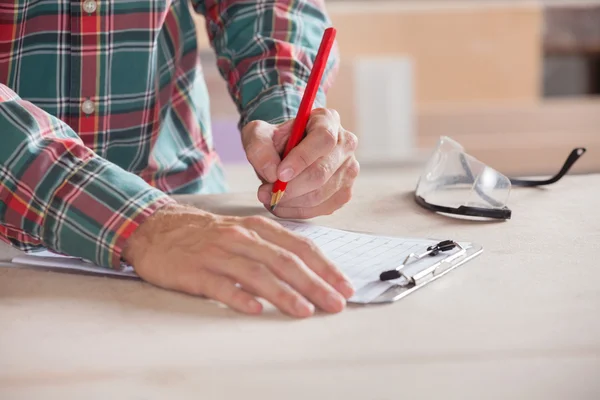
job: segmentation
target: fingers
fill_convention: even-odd
[[[174,289],[193,295],[202,295],[216,300],[241,312],[252,314],[259,314],[262,310],[262,306],[254,296],[262,297],[267,300],[280,310],[296,317],[308,317],[314,313],[314,306],[288,285],[276,278],[274,274],[265,267],[252,259],[235,255],[228,251],[215,247],[205,249],[203,260],[204,268],[197,268],[192,264],[184,268],[180,267],[172,277],[176,281],[170,286]],[[241,288],[236,284],[241,284]]]
[[[346,155],[341,147],[335,147],[327,156],[323,157],[307,168],[299,175],[288,183],[285,194],[289,194],[288,198],[293,197],[297,197],[310,192],[326,184],[332,176],[340,167],[344,163]]]
[[[305,170],[299,175],[288,183],[286,190],[286,196],[288,199],[298,197],[322,187],[327,184],[334,174],[346,163],[346,167],[343,169],[349,168],[354,170],[358,173],[358,166],[353,154],[356,147],[357,141],[356,136],[348,131],[342,129],[340,137],[340,143],[326,156],[318,160]],[[354,165],[348,162],[349,159],[353,159]],[[350,174],[354,171],[349,171],[349,176]]]
[[[281,161],[273,140],[273,126],[263,121],[252,121],[243,127],[242,138],[243,145],[248,160],[255,170],[265,181],[273,183],[277,180],[277,167]]]
[[[340,129],[340,118],[338,112],[323,108],[313,111],[307,125],[307,135],[297,146],[292,149],[277,168],[277,176],[281,181],[288,182],[296,177],[320,158],[328,155],[338,143],[338,133]]]
[[[262,304],[252,295],[236,285],[235,281],[225,276],[219,275],[201,269],[193,268],[187,274],[179,275],[180,277],[185,276],[185,279],[179,279],[178,289],[186,293],[193,295],[202,295],[216,300],[240,312],[251,314],[259,314],[262,310]]]
[[[297,255],[303,260],[308,267],[345,297],[349,298],[355,293],[349,280],[322,252],[311,240],[296,234],[288,230],[281,225],[266,218],[260,217],[249,217],[244,220],[243,224],[257,232],[264,239],[284,248]]]
[[[291,194],[286,192],[290,196],[284,196],[280,201],[278,206],[289,207],[314,207],[328,200],[336,193],[343,188],[348,188],[352,186],[360,171],[360,167],[357,160],[352,157],[343,162],[344,163],[324,185],[316,187],[314,190],[301,195],[295,196],[293,190]]]
[[[269,301],[282,302],[280,295],[291,301],[291,297],[282,292],[280,280],[287,284],[320,308],[329,312],[339,312],[345,307],[345,299],[305,264],[303,260],[292,252],[263,239],[256,231],[244,229],[238,226],[228,232],[226,236],[228,240],[219,244],[223,250],[251,260],[247,267],[250,272],[249,277],[247,271],[237,271],[241,280],[246,277],[246,281],[241,281],[242,285],[250,285]],[[296,306],[299,301],[296,297],[293,304],[286,303],[285,309],[289,311],[292,305]],[[273,278],[268,277],[264,270],[258,268],[261,264],[272,274]]]
[[[225,264],[220,264],[215,272],[223,274],[239,282],[245,288],[249,291],[263,298],[271,303],[280,310],[292,316],[299,317],[310,317],[315,311],[314,305],[309,302],[302,296],[275,276],[272,271],[265,266],[251,259],[244,257],[234,257]]]
[[[328,200],[336,193],[344,188],[348,188],[352,187],[360,171],[360,166],[357,160],[352,156],[343,164],[325,184],[309,192],[295,197],[293,190],[287,190],[277,207],[292,208],[309,208],[317,206]],[[262,184],[257,195],[263,205],[270,205],[270,195],[273,184]],[[288,189],[291,185],[292,184],[288,184]]]
[[[352,197],[352,187],[343,187],[326,201],[314,207],[293,207],[277,206],[273,212],[278,217],[286,219],[306,219],[313,218],[324,215],[330,215],[341,207],[349,202]],[[269,209],[266,205],[265,208]]]

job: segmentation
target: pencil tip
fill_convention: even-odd
[[[278,191],[274,193],[273,194],[271,200],[270,206],[270,210],[273,211],[274,211],[279,202],[283,195],[283,191]]]

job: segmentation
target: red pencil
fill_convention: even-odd
[[[299,108],[296,118],[293,124],[292,130],[282,157],[285,158],[289,153],[302,139],[305,133],[306,127],[321,80],[326,67],[330,52],[334,42],[336,33],[335,28],[331,27],[325,30],[315,59],[313,68],[309,77]],[[288,183],[277,180],[273,186],[271,204],[271,210],[273,211],[283,196]]]

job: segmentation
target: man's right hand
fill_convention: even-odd
[[[157,286],[214,299],[244,313],[255,314],[262,312],[262,306],[257,297],[264,298],[283,312],[295,317],[307,317],[313,314],[316,306],[325,311],[334,313],[344,310],[346,299],[353,295],[353,290],[348,280],[321,252],[312,242],[286,229],[277,223],[263,217],[233,217],[216,215],[191,207],[178,205],[164,207],[142,223],[128,240],[122,256],[132,266],[141,278]]]

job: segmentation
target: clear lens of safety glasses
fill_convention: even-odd
[[[585,152],[585,148],[577,148],[572,151],[560,172],[549,180],[529,180],[511,179],[488,166],[466,153],[460,144],[448,137],[441,137],[437,146],[418,181],[415,198],[418,204],[433,211],[467,216],[500,219],[511,219],[511,211],[507,206],[512,186],[536,186],[554,183],[564,176],[577,159]]]

